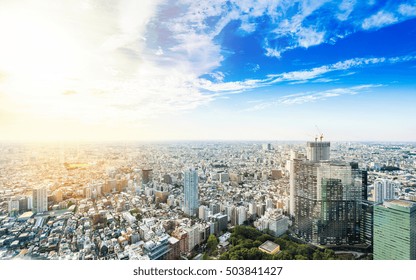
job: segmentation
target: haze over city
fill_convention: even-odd
[[[106,1],[41,1],[2,1],[0,5],[0,33],[2,37],[0,48],[0,141],[75,141],[152,140],[310,140],[316,135],[316,125],[332,141],[415,141],[415,102],[416,46],[415,1],[343,1]]]

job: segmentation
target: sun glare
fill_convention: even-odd
[[[45,19],[28,15],[14,16],[1,15],[0,24],[0,32],[2,35],[2,43],[0,47],[0,69],[4,72],[16,79],[23,79],[19,82],[32,84],[35,83],[51,83],[57,86],[65,79],[69,78],[74,75],[79,67],[77,59],[78,52],[75,41],[69,37],[70,33],[60,22],[53,24]]]

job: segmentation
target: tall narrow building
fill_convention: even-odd
[[[197,171],[193,169],[189,169],[184,172],[184,202],[183,209],[184,213],[190,216],[195,216],[197,212],[199,205],[198,177],[197,172]]]
[[[390,200],[394,199],[395,189],[395,184],[392,180],[384,179],[376,179],[374,182],[374,199],[375,203],[381,203],[385,200]]]
[[[48,210],[47,192],[47,188],[45,187],[40,187],[33,189],[32,195],[33,207],[33,211],[37,213],[42,212],[44,212]]]
[[[374,207],[374,260],[416,260],[416,203],[410,201],[400,200],[388,200]]]
[[[291,212],[295,233],[304,240],[315,244],[362,244],[360,228],[362,221],[362,214],[363,190],[366,186],[366,173],[358,169],[358,165],[337,161],[329,161],[329,142],[308,142],[307,147],[307,153],[308,159],[293,159],[291,169],[291,190],[290,198]]]

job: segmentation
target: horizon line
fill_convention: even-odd
[[[119,139],[115,140],[51,140],[0,140],[0,144],[66,144],[75,143],[73,144],[82,143],[101,143],[105,144],[112,143],[176,143],[199,142],[222,142],[226,143],[235,142],[252,142],[259,143],[282,142],[296,143],[303,142],[315,142],[314,138],[310,140],[306,139],[298,140],[260,139],[185,139],[149,140],[137,140],[129,139],[123,140]],[[317,142],[322,142],[345,143],[351,142],[354,143],[391,143],[416,144],[416,140],[326,140],[322,141],[318,140]]]

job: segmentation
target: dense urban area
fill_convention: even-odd
[[[324,142],[318,138],[310,142],[273,142],[269,143],[251,142],[111,143],[47,144],[0,144],[0,259],[99,260],[128,259],[132,260],[221,259],[414,259],[415,235],[407,234],[404,242],[398,245],[388,240],[402,240],[400,234],[415,232],[416,208],[412,201],[416,201],[416,143],[392,143]],[[403,220],[394,218],[403,225],[409,220],[409,226],[394,227],[389,215],[391,209],[403,213]]]

